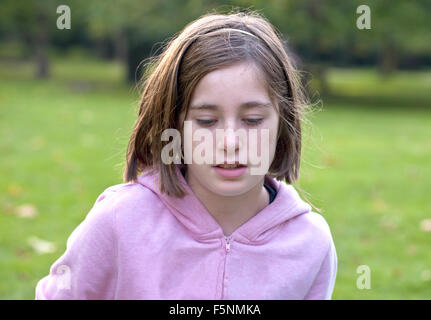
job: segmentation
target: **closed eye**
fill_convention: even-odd
[[[196,121],[197,121],[199,125],[204,126],[209,126],[215,124],[217,120],[209,119],[196,119]]]
[[[247,119],[242,120],[245,121],[248,125],[252,125],[251,126],[260,124],[263,120],[262,118],[256,119],[249,118]]]
[[[263,118],[248,118],[243,120],[247,125],[251,126],[255,126],[260,124],[263,120]],[[218,120],[210,119],[196,119],[197,123],[202,126],[210,126],[216,123],[217,121]]]

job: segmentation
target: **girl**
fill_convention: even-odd
[[[336,278],[337,258],[330,230],[324,218],[311,210],[311,206],[302,200],[291,184],[298,178],[301,146],[301,111],[303,99],[297,73],[284,49],[280,38],[266,19],[253,12],[227,14],[207,14],[186,26],[178,36],[170,41],[145,78],[139,112],[128,146],[124,183],[107,188],[97,199],[89,214],[68,238],[66,251],[51,267],[49,275],[38,282],[36,289],[36,299],[330,299]],[[250,157],[253,147],[257,148],[264,170],[263,174],[252,174],[257,165]],[[176,129],[181,133],[180,139],[166,140],[166,131]],[[203,132],[214,138],[201,141],[193,137]],[[220,130],[224,133],[222,139],[215,138]],[[186,135],[185,123],[192,129]],[[188,147],[186,142],[191,133],[192,139]],[[196,160],[202,155],[209,161]],[[177,147],[166,153],[168,146]],[[246,135],[236,135],[241,129]]]

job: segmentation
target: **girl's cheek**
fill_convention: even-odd
[[[196,157],[200,157],[199,161],[197,162],[202,162],[202,161],[206,162],[207,157],[207,152],[211,153],[208,156],[210,156],[212,152],[212,155],[213,163],[215,163],[215,155],[216,147],[215,134],[212,130],[208,130],[211,132],[210,136],[200,136],[196,133],[195,135],[196,129],[192,129],[192,137],[196,137],[196,139],[201,139],[199,140],[194,140],[194,138],[192,144],[191,142],[192,147],[192,151],[193,161],[195,164]],[[199,150],[195,149],[199,148]]]

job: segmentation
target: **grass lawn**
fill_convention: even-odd
[[[339,259],[338,274],[333,299],[429,299],[431,295],[431,231],[422,220],[431,219],[431,204],[429,193],[431,186],[431,72],[400,72],[383,80],[371,70],[333,70],[329,75],[329,82],[336,96],[323,100],[323,109],[308,116],[313,125],[305,127],[304,148],[300,184],[311,202],[319,208],[331,227]],[[47,274],[51,265],[65,251],[67,238],[87,214],[99,194],[110,185],[122,183],[121,179],[126,145],[136,113],[138,93],[123,84],[123,69],[117,64],[94,60],[56,59],[53,65],[53,78],[39,82],[32,78],[31,64],[0,62],[0,274],[0,299],[33,299],[36,282]],[[356,285],[359,265],[368,265],[371,271],[371,289],[359,290]],[[41,254],[32,246],[32,237],[48,241],[55,246],[53,252]],[[49,252],[50,246],[39,242],[42,251]]]

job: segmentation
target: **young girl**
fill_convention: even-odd
[[[252,13],[208,14],[186,26],[178,36],[170,41],[145,78],[139,113],[128,147],[124,183],[107,188],[97,199],[89,214],[68,238],[66,251],[51,267],[49,275],[38,282],[36,289],[36,299],[330,299],[336,278],[337,258],[330,230],[324,218],[311,210],[311,206],[302,200],[291,184],[298,179],[301,147],[301,111],[303,99],[297,73],[278,36],[269,22],[258,14]],[[163,136],[175,129],[181,132],[179,147],[166,153],[166,147],[173,143]],[[257,163],[250,160],[253,147],[258,149],[265,172],[256,175]],[[212,135],[213,140],[198,141],[193,135],[202,132]],[[203,154],[214,161],[193,161]],[[215,138],[221,129],[224,134],[220,140]],[[185,123],[192,129],[186,135]],[[251,134],[254,129],[258,133],[255,139]],[[239,130],[249,135],[236,135]]]

